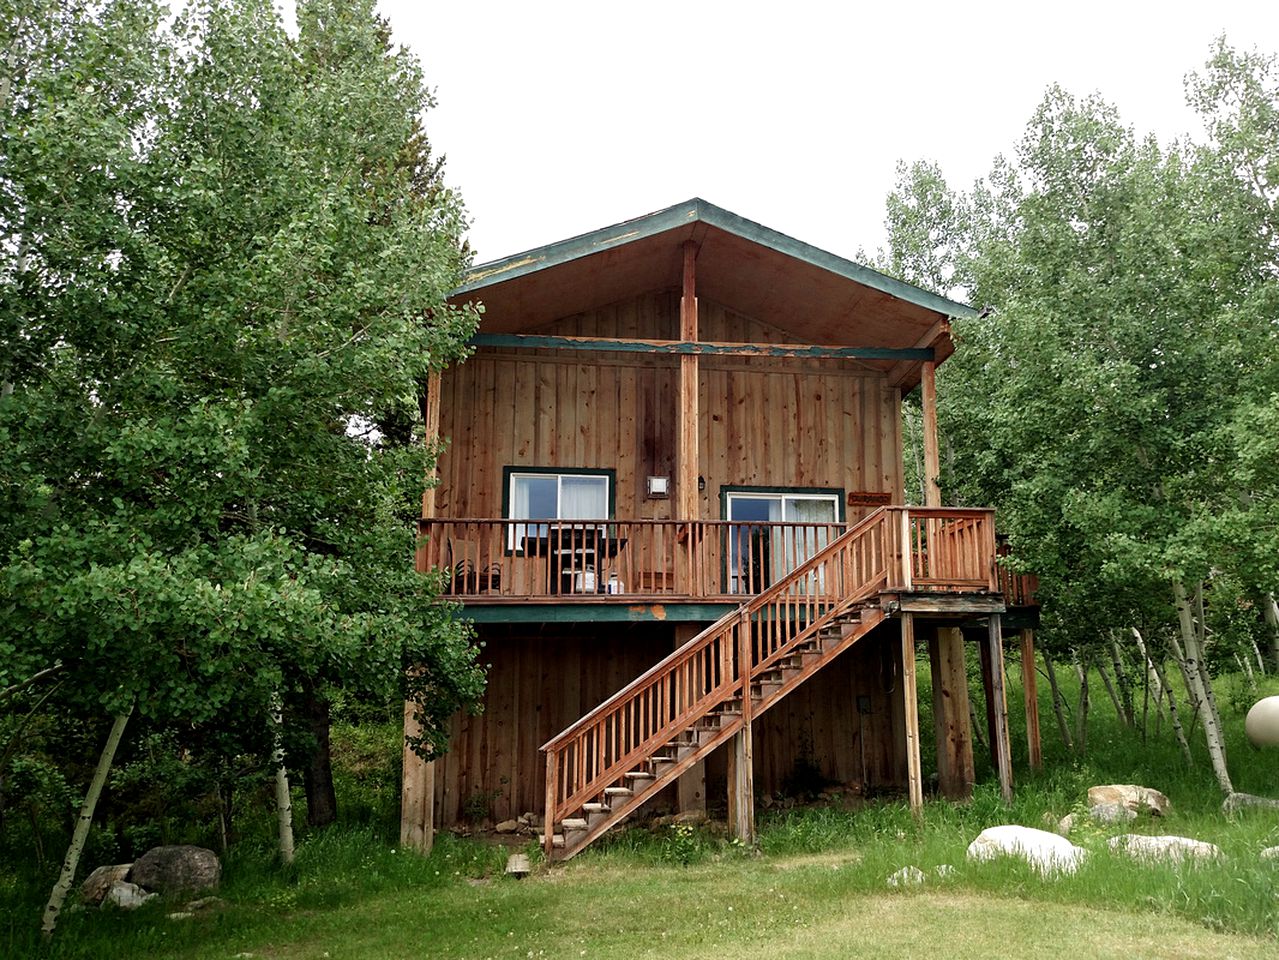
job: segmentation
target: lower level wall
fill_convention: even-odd
[[[436,810],[442,828],[468,821],[509,819],[527,811],[541,812],[544,805],[545,764],[538,747],[669,653],[674,647],[674,628],[668,624],[479,625],[489,672],[482,714],[454,717],[450,750],[436,765]],[[754,723],[755,786],[759,794],[800,790],[820,780],[872,789],[901,788],[907,780],[898,629],[895,621],[883,624]],[[711,809],[724,806],[726,754],[722,749],[706,761],[707,795]],[[648,810],[669,809],[673,804],[672,789],[650,803]]]

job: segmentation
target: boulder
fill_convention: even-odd
[[[1279,846],[1272,846],[1262,850],[1259,855],[1262,861],[1279,862]]]
[[[1220,849],[1213,844],[1179,836],[1151,836],[1136,834],[1126,834],[1109,839],[1108,845],[1112,852],[1123,853],[1136,860],[1151,862],[1177,863],[1184,862],[1205,862],[1220,859],[1222,855]]]
[[[219,883],[221,867],[218,857],[213,851],[193,845],[160,846],[151,849],[135,862],[128,876],[129,880],[149,890],[165,894],[184,892],[201,892],[216,889]]]
[[[1056,823],[1056,832],[1063,837],[1068,837],[1072,831],[1074,827],[1075,818],[1074,814],[1068,814]]]
[[[1165,816],[1171,812],[1172,805],[1169,799],[1159,791],[1147,787],[1130,784],[1112,784],[1091,787],[1088,792],[1088,804],[1090,808],[1106,804],[1114,804],[1121,805],[1134,812],[1140,812],[1143,808],[1149,810],[1154,816]]]
[[[508,819],[498,823],[495,828],[495,832],[501,834],[508,834],[516,832],[520,824],[516,819]]]
[[[1232,815],[1243,809],[1252,808],[1279,810],[1279,799],[1267,798],[1244,793],[1230,793],[1223,802],[1222,811],[1228,815]]]
[[[1128,822],[1136,819],[1138,815],[1135,810],[1119,803],[1101,803],[1089,808],[1089,817],[1098,823],[1109,824]]]
[[[1002,825],[985,829],[968,847],[967,858],[973,861],[986,861],[1002,856],[1010,856],[1023,859],[1043,877],[1056,873],[1073,873],[1086,856],[1086,851],[1072,844],[1065,838],[1055,833],[1016,825]]]
[[[886,882],[888,886],[893,888],[902,887],[917,886],[925,883],[925,874],[917,867],[910,865],[900,869],[888,877]]]
[[[122,864],[110,866],[101,866],[92,871],[82,884],[80,890],[83,902],[90,905],[99,905],[107,895],[112,885],[117,881],[125,881],[132,864]]]
[[[948,879],[955,875],[956,871],[954,866],[950,864],[940,864],[935,869],[935,873],[939,879]]]
[[[1264,697],[1252,706],[1245,718],[1245,732],[1252,744],[1258,747],[1279,746],[1279,696]]]
[[[130,910],[136,909],[159,895],[155,893],[149,893],[137,884],[123,880],[117,880],[112,883],[106,893],[103,903],[108,903],[121,909]]]

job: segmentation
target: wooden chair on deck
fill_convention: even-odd
[[[449,566],[452,572],[449,592],[456,594],[497,592],[501,582],[501,564],[495,561],[486,567],[480,567],[480,551],[478,543],[460,538],[448,537],[449,555]]]

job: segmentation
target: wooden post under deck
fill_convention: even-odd
[[[407,737],[419,735],[422,730],[414,717],[415,705],[406,701],[404,715],[404,729],[402,799],[400,842],[402,847],[426,854],[432,850],[434,835],[435,762],[424,761],[408,746]],[[425,411],[425,443],[429,446],[438,441],[441,386],[441,373],[432,371],[428,380]],[[436,486],[432,481],[424,491],[422,501],[422,518],[433,519],[436,511]],[[420,546],[416,553],[416,569],[423,574],[426,570],[426,549]],[[429,480],[435,479],[433,471]]]
[[[929,640],[939,790],[943,797],[954,800],[971,799],[975,778],[967,677],[962,632],[954,628],[942,628]],[[921,372],[921,394],[924,458],[923,492],[926,506],[941,507],[939,444],[937,426],[935,363],[924,362]]]
[[[909,805],[915,816],[921,815],[923,802],[919,723],[916,681],[914,614],[904,613],[900,617],[901,629],[902,691],[904,703]]]
[[[753,771],[752,713],[750,681],[752,650],[749,617],[744,613],[737,628],[738,658],[742,699],[742,728],[732,739],[729,746],[727,779],[728,785],[729,826],[733,836],[748,844],[754,844],[755,834]]]
[[[702,761],[695,764],[679,777],[676,786],[676,808],[678,813],[699,813],[704,815],[707,811],[705,776],[705,763]],[[677,624],[674,628],[674,645],[676,649],[696,637],[703,627],[700,622],[690,624]]]
[[[1012,775],[1010,741],[1008,727],[1004,664],[1002,641],[1002,615],[994,614],[989,619],[986,647],[988,652],[989,678],[986,687],[988,714],[992,720],[991,741],[992,759],[998,772],[1001,794],[1006,803],[1012,800]]]
[[[698,485],[699,465],[698,425],[699,419],[699,360],[697,355],[680,355],[679,401],[675,493],[676,520],[691,521],[684,545],[684,559],[681,571],[677,574],[683,581],[679,586],[688,595],[700,595],[697,564],[697,531],[691,522],[700,518]],[[698,338],[698,307],[696,293],[696,262],[698,247],[691,239],[683,245],[683,286],[680,307],[680,336],[684,342],[695,342]]]
[[[1032,770],[1040,770],[1043,766],[1040,733],[1040,723],[1037,693],[1037,679],[1035,667],[1034,634],[1033,629],[1023,628],[1020,633],[1021,658],[1029,763]]]

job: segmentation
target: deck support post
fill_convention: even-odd
[[[1012,802],[1012,774],[1010,740],[1008,728],[1006,694],[1002,636],[1002,615],[994,614],[989,618],[983,665],[988,718],[990,725],[992,760],[998,774],[1002,796],[1005,802]]]
[[[1034,629],[1024,628],[1020,632],[1021,659],[1029,764],[1031,769],[1037,771],[1043,767],[1035,662]]]
[[[433,761],[425,761],[408,746],[408,738],[420,735],[421,729],[415,718],[415,705],[406,701],[404,713],[403,767],[400,842],[402,847],[427,855],[433,848],[435,808],[435,767]],[[423,407],[425,430],[424,444],[432,449],[439,438],[440,406],[442,379],[440,371],[433,371],[429,376]],[[422,519],[433,519],[436,511],[435,468],[433,460],[422,499]],[[418,546],[415,556],[415,567],[420,574],[427,571],[427,548]]]
[[[916,675],[914,614],[904,613],[900,616],[901,632],[902,692],[904,707],[909,804],[912,812],[916,817],[922,816],[923,799],[922,786],[922,772]]]
[[[968,683],[962,634],[958,628],[944,627],[936,630],[928,639],[932,681],[933,713],[934,717],[939,791],[943,797],[952,800],[971,800],[975,778]]]
[[[704,585],[699,582],[697,556],[699,545],[695,522],[699,517],[700,492],[698,488],[699,466],[699,359],[697,355],[680,355],[679,406],[677,422],[677,476],[675,486],[676,520],[689,521],[688,534],[684,543],[684,558],[681,589],[689,596],[702,596]],[[696,260],[699,246],[690,240],[683,245],[683,286],[680,307],[680,336],[683,341],[694,342],[698,339],[698,308],[696,292]]]
[[[971,798],[975,778],[968,687],[962,632],[954,628],[942,628],[929,638],[933,703],[940,793],[950,800],[966,800]],[[921,369],[921,397],[925,475],[921,477],[925,506],[941,507],[939,443],[937,425],[935,362],[925,362]],[[936,526],[929,524],[929,534],[933,536]]]
[[[678,813],[693,813],[705,815],[707,811],[705,777],[705,762],[700,760],[679,777],[676,784],[676,808]],[[678,624],[674,627],[674,647],[677,649],[699,634],[704,625],[700,623]]]
[[[738,669],[742,710],[741,730],[732,737],[728,758],[728,798],[730,830],[733,836],[747,844],[753,844],[755,840],[752,724],[753,716],[753,704],[751,694],[751,677],[753,662],[753,648],[750,616],[743,610],[736,629]]]

